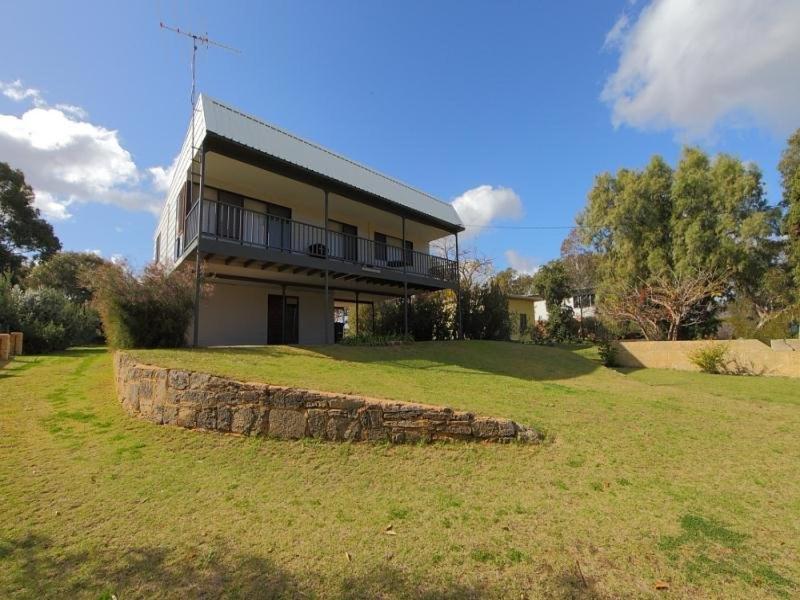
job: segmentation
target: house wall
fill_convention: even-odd
[[[291,209],[293,220],[324,228],[324,191],[318,188],[211,152],[208,156],[206,175],[207,185],[240,194],[256,200],[280,205]],[[402,238],[402,218],[398,215],[331,193],[328,200],[328,218],[356,226],[358,237],[374,239],[374,234],[378,232],[397,238]],[[406,219],[406,239],[412,242],[415,250],[426,253],[430,252],[430,242],[446,236],[446,231]],[[258,202],[250,202],[245,207],[262,213],[264,205]]]
[[[574,307],[574,298],[571,297],[564,300],[563,305],[573,308],[574,315],[576,319],[585,318],[595,317],[596,313],[596,306],[585,307],[582,309]],[[538,300],[534,302],[535,321],[547,321],[549,317],[549,313],[547,309],[546,302],[543,300]]]
[[[203,111],[195,111],[194,133],[196,141],[192,145],[191,134],[191,120],[183,144],[174,161],[174,168],[161,212],[156,230],[153,237],[153,260],[163,265],[172,265],[175,259],[176,245],[179,230],[177,222],[177,200],[186,182],[191,162],[191,146],[197,147],[205,134],[205,125]],[[156,241],[160,235],[159,254],[156,256]],[[194,168],[199,173],[199,166]]]
[[[534,311],[534,301],[530,299],[509,298],[509,312],[512,318],[512,325],[511,340],[521,340],[520,330],[519,332],[520,315],[523,314],[527,315],[528,329],[530,329],[536,322]]]
[[[281,294],[281,287],[276,285],[241,283],[226,283],[216,282],[209,284],[210,293],[201,300],[200,311],[199,344],[203,346],[228,345],[263,345],[267,343],[268,309],[268,294]],[[329,294],[329,309],[325,311],[325,300],[324,291],[298,289],[289,287],[286,294],[298,297],[299,307],[299,344],[306,345],[325,344],[325,323],[328,315],[329,341],[333,342],[333,325],[332,321],[333,301],[333,293]]]

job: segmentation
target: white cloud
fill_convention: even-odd
[[[67,113],[77,118],[86,120],[88,117],[88,112],[81,107],[69,104],[60,103],[55,105],[55,108],[65,113]]]
[[[158,166],[147,169],[155,189],[161,192],[166,193],[168,190],[177,165],[178,155],[173,160],[169,167]]]
[[[628,15],[624,12],[618,19],[606,35],[603,48],[612,48],[618,46],[622,40],[630,23]]]
[[[463,235],[465,238],[477,235],[481,232],[480,228],[502,219],[520,219],[523,215],[523,207],[519,196],[510,188],[482,185],[466,191],[452,202],[463,223],[467,226]]]
[[[167,172],[162,168],[149,169],[143,172],[136,165],[129,151],[123,147],[118,132],[87,121],[87,113],[81,107],[65,104],[47,105],[39,91],[33,88],[25,88],[18,79],[11,83],[0,83],[0,91],[12,100],[32,102],[33,106],[20,115],[0,114],[0,157],[6,157],[13,167],[21,169],[34,190],[36,205],[46,217],[55,220],[69,219],[71,215],[69,208],[72,204],[93,202],[116,205],[132,211],[144,210],[158,215],[162,198],[159,180],[153,176],[153,171]]]
[[[0,82],[0,92],[11,100],[19,102],[28,99],[32,101],[35,106],[41,106],[45,104],[41,94],[38,89],[24,87],[20,79],[10,82]]]
[[[113,264],[121,264],[126,262],[124,255],[116,253],[111,255],[110,260]]]
[[[800,2],[794,0],[652,0],[631,24],[627,15],[620,18],[606,36],[606,47],[619,47],[620,59],[616,70],[606,82],[600,98],[612,107],[614,126],[623,124],[642,129],[677,129],[688,138],[709,136],[719,124],[765,126],[782,135],[796,127],[800,121],[800,79],[797,75],[800,56]]]
[[[505,258],[510,267],[519,272],[527,274],[532,274],[538,271],[540,265],[539,261],[532,257],[523,256],[513,249],[505,250]]]

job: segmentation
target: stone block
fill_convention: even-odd
[[[308,432],[311,437],[324,439],[326,436],[327,412],[326,410],[318,409],[308,409],[307,414]]]
[[[286,409],[282,408],[274,408],[269,411],[269,427],[268,432],[270,436],[285,439],[298,439],[304,437],[306,432],[306,416],[304,411]]]
[[[196,412],[196,418],[195,425],[196,427],[208,430],[212,430],[216,429],[217,422],[216,418],[217,410],[216,408],[203,408]]]
[[[360,413],[360,418],[362,425],[365,429],[378,429],[382,428],[383,422],[383,414],[381,410],[377,408],[370,408]]]
[[[330,408],[348,411],[356,411],[364,406],[364,400],[356,398],[344,396],[335,396],[328,399],[328,405]]]
[[[350,425],[358,422],[348,417],[340,411],[340,414],[334,415],[330,415],[326,425],[326,438],[333,441],[344,441],[348,439],[352,439],[354,433]],[[357,432],[360,434],[360,424]]]
[[[499,428],[497,423],[495,420],[487,418],[476,418],[472,423],[472,433],[476,438],[486,439],[496,437],[499,435]]]
[[[460,436],[468,436],[472,434],[472,428],[470,422],[450,422],[441,430],[447,433]]]
[[[244,407],[238,407],[232,410],[231,430],[232,432],[246,435],[250,433],[252,427],[256,416],[256,412],[252,407],[246,406]]]
[[[232,426],[233,412],[231,408],[227,406],[221,406],[217,408],[217,416],[216,429],[222,431],[226,432],[230,431]]]
[[[179,426],[187,428],[194,428],[196,421],[196,408],[189,406],[179,406],[176,423]]]
[[[269,389],[269,397],[268,402],[271,408],[289,409],[298,410],[304,408],[307,400],[317,400],[312,395],[304,390],[291,388],[271,386]]]
[[[189,386],[190,375],[188,372],[180,370],[170,370],[168,376],[168,386],[176,390],[186,390]]]

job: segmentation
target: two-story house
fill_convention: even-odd
[[[196,305],[194,323],[187,337],[194,346],[287,343],[314,344],[334,342],[335,307],[355,306],[349,325],[358,329],[358,306],[391,298],[405,298],[422,291],[458,289],[458,263],[431,252],[431,242],[461,232],[462,224],[453,206],[324,148],[210,98],[201,95],[179,157],[154,238],[156,260],[165,265],[194,269],[197,290],[210,289]]]

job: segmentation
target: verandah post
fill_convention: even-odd
[[[205,173],[205,146],[203,143],[200,148],[200,171],[199,194],[197,206],[197,233],[195,271],[194,317],[193,320],[193,347],[197,347],[199,343],[200,294],[201,286],[201,251],[202,229],[202,217]],[[190,171],[192,175],[190,183],[190,202],[191,200],[191,191],[193,188],[193,166]],[[194,163],[194,139],[192,139],[191,149],[192,157],[191,165]]]
[[[325,240],[324,249],[325,271],[325,302],[324,313],[325,317],[324,322],[325,331],[324,338],[326,344],[330,343],[329,339],[330,335],[330,322],[332,319],[332,311],[329,304],[329,279],[328,258],[329,254],[328,215],[328,210],[329,194],[327,190],[324,190],[324,222]]]
[[[408,300],[407,277],[406,245],[406,220],[404,215],[402,218],[402,248],[401,250],[402,254],[403,274],[404,296],[404,337],[408,337]]]
[[[457,326],[457,339],[463,339],[463,326],[462,317],[461,294],[460,263],[458,233],[457,231],[455,234],[456,270],[457,285],[456,292],[457,314],[458,323]]]

